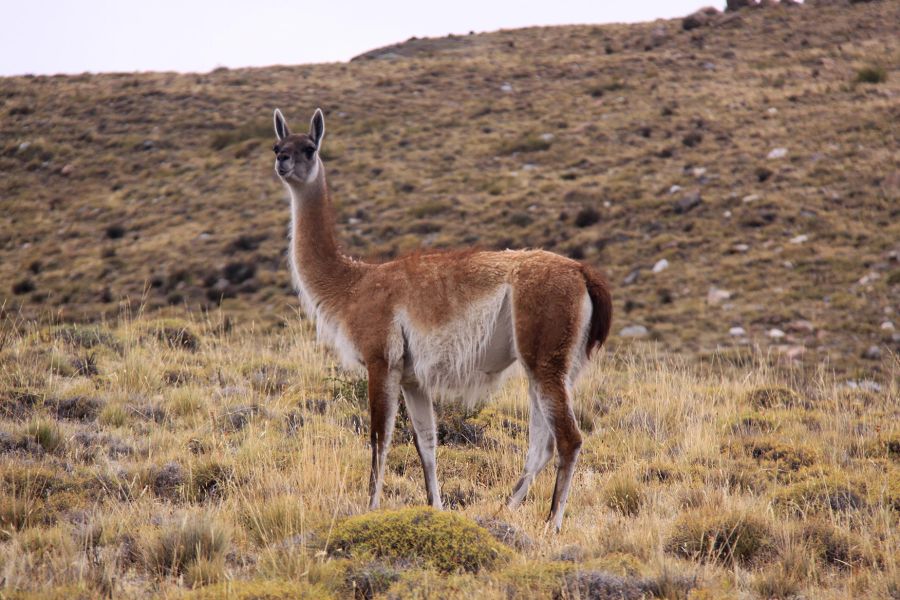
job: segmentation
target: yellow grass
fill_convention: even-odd
[[[502,506],[522,467],[527,437],[527,402],[523,378],[514,377],[475,415],[441,403],[440,419],[448,428],[468,424],[481,431],[474,443],[438,447],[439,477],[455,513],[474,520],[501,521],[532,541],[510,549],[511,560],[477,572],[442,576],[424,564],[352,551],[335,553],[332,536],[344,518],[365,513],[369,457],[364,392],[354,373],[342,372],[314,342],[307,324],[294,317],[267,331],[243,323],[226,333],[213,315],[185,323],[200,342],[195,352],[144,333],[158,324],[147,316],[99,327],[107,342],[94,347],[99,374],[91,377],[45,369],[47,354],[64,363],[77,357],[83,347],[47,326],[22,324],[0,353],[0,396],[3,402],[0,509],[0,594],[65,592],[130,597],[175,596],[192,587],[252,594],[254,588],[347,596],[365,588],[402,597],[444,596],[471,597],[476,589],[499,597],[586,596],[598,581],[669,596],[804,594],[809,597],[886,596],[897,591],[900,500],[898,363],[882,365],[893,377],[880,393],[848,390],[822,372],[802,378],[771,369],[759,355],[750,366],[685,362],[641,343],[600,354],[577,388],[576,403],[586,437],[563,531],[557,536],[544,526],[553,482],[551,469],[540,476],[524,505],[512,512]],[[417,456],[401,416],[386,478],[385,510],[423,505],[426,500]],[[97,401],[96,414],[83,420],[61,417],[57,407],[76,396]],[[792,402],[756,403],[764,388],[791,390]]]

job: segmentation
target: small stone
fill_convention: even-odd
[[[620,337],[633,338],[642,337],[646,337],[649,333],[648,329],[642,325],[630,325],[623,328],[620,332]]]
[[[500,90],[505,93],[510,93],[514,90],[513,89],[511,85],[507,83],[505,83],[501,85]]]
[[[545,133],[540,136],[541,140],[546,141],[552,141],[555,137],[553,133]]]
[[[742,202],[745,203],[751,203],[756,201],[760,199],[760,196],[756,194],[751,194],[742,198]]]
[[[780,148],[775,148],[769,152],[768,156],[767,154],[768,159],[779,159],[783,158],[787,155],[788,151],[786,148],[778,147]]]
[[[789,346],[784,350],[783,354],[789,361],[793,361],[798,359],[806,353],[806,347],[799,345],[794,346]]]
[[[729,334],[733,337],[742,337],[746,336],[746,330],[742,327],[736,326],[729,329]]]
[[[669,189],[669,194],[672,195],[677,193],[682,190],[682,187],[676,184],[677,185],[672,185]]]
[[[808,235],[804,234],[800,234],[790,239],[790,243],[795,244],[802,244],[809,240]]]
[[[27,141],[20,143],[17,149],[17,152],[23,152],[27,150],[31,146],[31,142]]]
[[[724,301],[729,300],[732,296],[731,292],[723,289],[719,289],[713,286],[709,290],[707,296],[707,303],[710,305],[717,305]]]
[[[659,273],[665,270],[669,267],[669,261],[664,258],[656,262],[652,269],[653,274]]]
[[[623,283],[625,285],[630,285],[634,283],[638,280],[640,271],[639,269],[634,269],[624,278]]]
[[[787,329],[792,332],[803,333],[812,333],[815,329],[814,325],[810,321],[801,319],[793,321],[787,325]]]
[[[72,164],[70,163],[65,164],[60,171],[60,174],[64,176],[68,176],[72,174],[74,172],[74,168]]]
[[[888,331],[894,331],[895,327],[893,323],[890,321],[884,321],[880,326],[881,330]]]
[[[775,339],[780,339],[786,336],[785,332],[777,328],[771,328],[767,333],[768,337]]]
[[[769,107],[771,108],[767,109],[767,114],[773,115],[778,113],[778,109],[774,107]]]
[[[702,198],[698,192],[694,192],[675,202],[674,211],[677,214],[684,214],[690,211],[702,203]]]
[[[863,358],[869,360],[880,360],[882,356],[882,352],[880,347],[876,345],[873,345],[866,349],[866,350],[862,355]]]
[[[692,172],[693,176],[699,178],[706,174],[707,170],[706,168],[700,167],[696,167],[698,168],[694,168]]]
[[[742,243],[741,243],[734,245],[733,248],[736,252],[741,253],[746,253],[749,249],[750,248],[748,244]]]
[[[861,278],[858,283],[861,285],[868,285],[876,280],[880,279],[880,274],[876,272],[871,272]]]

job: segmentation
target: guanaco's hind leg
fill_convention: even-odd
[[[390,369],[385,361],[372,361],[367,364],[368,376],[368,390],[371,427],[370,435],[372,450],[372,459],[369,492],[369,509],[375,509],[379,507],[383,484],[386,461],[395,423],[399,400],[399,392],[400,370]]]
[[[586,290],[583,276],[580,271],[567,271],[535,264],[533,268],[520,270],[513,289],[513,308],[516,350],[527,374],[537,402],[532,401],[532,429],[540,414],[558,453],[556,481],[549,518],[556,530],[560,529],[582,440],[572,408],[569,388],[586,353],[586,333],[591,319],[591,302]],[[539,447],[532,449],[531,442],[523,481],[527,481],[529,462],[534,456],[533,465],[537,466],[548,457]],[[521,481],[510,501],[511,506],[518,501],[525,485]],[[545,434],[539,431],[537,440],[531,438],[537,447]]]
[[[437,434],[432,400],[418,385],[411,383],[403,385],[403,395],[408,414],[413,427],[415,445],[418,452],[424,473],[427,498],[429,505],[438,509],[442,509],[442,504],[436,472],[436,456]]]
[[[553,493],[548,521],[552,522],[556,531],[560,531],[578,456],[582,445],[582,437],[577,424],[571,404],[569,391],[564,383],[560,382],[555,384],[544,384],[549,402],[552,406],[549,418],[554,434],[558,456],[557,467],[557,475]]]
[[[528,436],[529,434],[529,444],[524,469],[521,477],[512,492],[507,505],[511,509],[517,507],[525,497],[531,484],[553,456],[555,443],[552,431],[544,416],[538,389],[533,383],[529,388],[530,414]]]

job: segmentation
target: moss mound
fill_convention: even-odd
[[[788,511],[803,514],[810,512],[840,512],[860,509],[866,505],[866,494],[865,487],[862,483],[832,474],[805,480],[788,486],[775,493],[773,499],[775,505]]]
[[[444,572],[468,571],[475,572],[483,568],[489,569],[510,557],[512,553],[498,542],[483,528],[462,516],[425,507],[419,507],[392,511],[381,511],[349,518],[338,525],[333,533],[330,551],[333,555],[346,556],[370,554],[379,558],[409,562],[420,562]]]

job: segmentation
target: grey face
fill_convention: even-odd
[[[283,180],[292,179],[302,182],[307,181],[315,172],[318,158],[316,146],[307,134],[288,135],[288,136],[274,145],[273,150],[275,154],[275,171]]]
[[[308,134],[292,134],[281,112],[275,108],[274,117],[274,125],[277,141],[273,148],[276,157],[275,162],[276,173],[286,182],[291,180],[302,183],[308,183],[314,181],[319,173],[318,162],[318,153],[324,134],[324,117],[320,108],[316,110],[310,122],[310,129]]]

